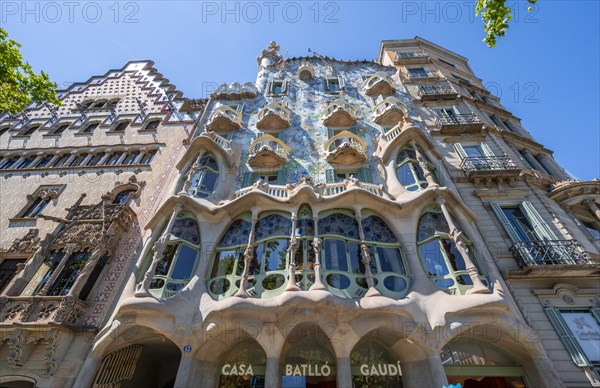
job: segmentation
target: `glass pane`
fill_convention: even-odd
[[[384,286],[389,290],[396,292],[400,292],[404,291],[407,287],[407,283],[405,279],[398,276],[389,276],[384,279]]]
[[[217,279],[210,284],[210,291],[215,294],[222,294],[226,292],[230,287],[230,283],[228,279]]]
[[[185,217],[187,218],[177,218],[171,230],[172,235],[196,245],[200,244],[200,237],[197,223],[194,219]]]
[[[377,252],[382,272],[392,272],[400,274],[406,274],[401,255],[398,248],[389,248],[377,247]]]
[[[437,277],[447,275],[449,271],[442,253],[440,247],[438,240],[433,240],[429,242],[420,246],[419,248],[421,259],[425,268],[426,273],[431,277]]]
[[[270,240],[265,243],[266,248],[265,251],[265,271],[285,270],[286,266],[286,257],[289,244],[288,245],[288,240],[282,239],[276,240]]]
[[[397,174],[398,178],[403,186],[410,186],[415,184],[416,180],[410,168],[410,165],[411,164],[407,163],[402,165],[397,168]]]
[[[238,257],[238,251],[234,250],[229,250],[227,251],[221,251],[216,254],[212,272],[211,277],[216,277],[223,276],[228,274],[232,274],[236,258]]]
[[[91,252],[87,251],[82,251],[71,255],[57,279],[50,290],[49,295],[67,295],[84,266],[86,265],[87,261],[91,255]]]
[[[166,247],[164,251],[163,258],[158,262],[155,273],[157,275],[165,276],[167,275],[177,248],[181,244],[171,244]]]
[[[333,270],[348,271],[348,266],[345,245],[344,241],[332,239],[324,239],[323,252],[325,263],[325,269],[329,270]]]
[[[463,146],[463,148],[467,157],[482,157],[483,155],[479,147],[477,146]]]
[[[210,171],[206,171],[203,179],[200,186],[200,190],[212,193],[214,189],[217,179],[217,175],[214,173]]]
[[[249,275],[254,275],[259,274],[261,270],[261,266],[264,255],[265,244],[264,243],[257,246],[256,245],[253,257],[253,258],[250,265],[249,271]]]
[[[176,261],[175,266],[170,277],[173,279],[190,279],[192,275],[193,268],[194,268],[198,251],[186,245],[181,245]]]
[[[353,239],[359,239],[358,225],[355,218],[341,213],[334,213],[325,217],[319,221],[319,233],[322,235],[332,234],[344,236]]]
[[[419,222],[418,236],[416,240],[421,241],[432,236],[437,232],[445,233],[449,233],[449,227],[442,213],[432,212],[426,212],[421,218]]]
[[[503,211],[513,229],[520,239],[526,241],[537,240],[538,238],[534,231],[533,227],[529,219],[524,215],[519,207],[514,207],[512,208],[502,208]]]
[[[348,243],[348,249],[350,258],[351,268],[351,272],[357,274],[364,274],[365,272],[364,264],[362,262],[361,254],[359,245],[355,243]]]
[[[291,220],[288,218],[278,214],[272,214],[274,215],[269,215],[258,220],[256,224],[256,240],[259,241],[266,238],[270,237],[279,236],[291,236]]]
[[[327,283],[331,286],[338,289],[342,290],[348,288],[351,284],[350,280],[347,276],[340,274],[329,274],[326,279]]]
[[[457,249],[455,243],[451,240],[445,239],[440,241],[445,251],[449,261],[454,271],[465,270],[466,268],[463,257]]]
[[[262,284],[265,289],[268,290],[274,290],[282,286],[285,282],[285,278],[283,275],[279,274],[273,274],[266,276],[263,280]]]

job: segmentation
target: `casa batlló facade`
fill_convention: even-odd
[[[318,55],[284,59],[275,41],[259,54],[257,82],[222,84],[207,101],[186,99],[147,62],[135,62],[64,91],[62,107],[33,106],[22,116],[2,118],[0,176],[3,202],[1,220],[2,236],[0,318],[0,385],[8,387],[438,387],[460,384],[464,387],[600,387],[600,181],[575,181],[552,159],[552,152],[537,142],[474,75],[465,58],[418,37],[406,40],[382,41],[377,61],[342,61]],[[56,135],[64,120],[69,126]]]

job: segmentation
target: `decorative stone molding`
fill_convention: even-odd
[[[574,180],[566,180],[553,183],[550,187],[550,192],[548,193],[548,197],[564,205],[571,205],[589,199],[600,203],[600,182],[597,178],[590,181]]]
[[[31,228],[23,237],[15,239],[12,244],[5,252],[9,253],[20,254],[26,254],[35,252],[39,246],[41,241],[39,237],[39,230],[35,228]]]
[[[53,376],[56,368],[57,360],[57,350],[59,341],[61,334],[60,330],[55,329],[47,332],[44,340],[46,344],[46,350],[44,356],[44,363],[45,367],[44,372],[44,377],[49,377]]]
[[[258,57],[257,55],[257,60],[259,67],[267,67],[275,65],[281,62],[283,59],[279,54],[280,47],[275,41],[271,41],[267,49],[264,49]]]
[[[305,59],[302,59],[300,65],[298,69],[298,78],[303,81],[309,81],[313,79],[314,79],[314,67],[310,62]]]
[[[23,347],[25,343],[23,332],[20,330],[14,330],[10,335],[8,340],[9,352],[7,357],[7,361],[11,366],[15,367],[23,365]]]
[[[247,82],[242,85],[236,82],[235,82],[230,85],[223,83],[211,94],[211,98],[218,100],[230,100],[251,99],[255,98],[258,94],[258,90],[254,84],[250,82]]]

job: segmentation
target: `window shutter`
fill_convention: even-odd
[[[376,99],[376,104],[381,104],[379,103],[383,102],[384,99],[382,95],[379,95]]]
[[[514,230],[508,219],[505,215],[501,207],[496,203],[491,203],[491,207],[502,224],[505,230],[513,243],[520,241],[520,238]]]
[[[242,113],[244,108],[244,104],[242,103],[238,104],[237,103],[236,110],[241,113]]]
[[[244,173],[242,187],[246,187],[251,186],[255,183],[256,179],[256,174],[253,172],[249,171]]]
[[[336,180],[336,173],[334,169],[328,169],[325,171],[326,175],[326,183],[334,183]]]
[[[454,147],[457,153],[460,157],[461,159],[465,159],[467,156],[467,155],[464,149],[460,143],[456,143],[455,142]]]
[[[486,143],[480,143],[480,146],[483,152],[484,156],[491,157],[495,156],[494,155],[494,154],[490,148]]]
[[[366,166],[362,166],[359,170],[358,175],[358,177],[361,182],[368,183],[373,183],[373,181],[370,167]]]
[[[330,139],[334,136],[334,132],[333,129],[329,128],[327,128],[328,136],[329,140]]]
[[[355,126],[351,127],[347,130],[350,132],[356,135],[358,134],[357,131],[357,127]]]
[[[283,82],[282,80],[282,90],[281,94],[287,94],[288,88],[288,80],[284,80]]]
[[[558,309],[552,307],[543,309],[551,323],[574,362],[579,367],[591,366],[590,365],[585,355],[560,314]]]
[[[227,132],[226,139],[228,140],[232,140],[234,133],[235,132],[229,132],[228,134]]]
[[[345,90],[345,82],[343,78],[342,77],[338,77],[338,82],[340,91],[341,90]]]
[[[324,80],[324,91],[327,92],[330,90],[329,84],[329,80],[330,79],[326,78]]]
[[[288,167],[289,166],[285,165],[278,171],[277,178],[277,183],[280,185],[286,185],[288,182]]]
[[[537,211],[531,203],[527,201],[523,201],[519,206],[524,213],[528,218],[532,224],[537,236],[541,240],[557,240],[556,236]]]
[[[285,143],[286,135],[285,130],[281,130],[278,134],[277,136],[278,138],[279,139]]]
[[[274,93],[274,83],[273,81],[269,81],[267,87],[267,94],[269,95],[273,95]]]

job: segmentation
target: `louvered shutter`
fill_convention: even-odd
[[[334,136],[334,132],[333,129],[329,128],[327,128],[328,138],[330,139]]]
[[[486,143],[480,143],[481,150],[483,151],[483,155],[487,157],[493,157],[494,155],[494,154],[490,148]]]
[[[286,135],[285,130],[281,130],[278,134],[277,136],[278,138],[279,139],[285,143],[286,139]]]
[[[467,155],[463,147],[460,143],[456,143],[455,142],[454,147],[461,159],[463,159],[467,158]]]
[[[326,172],[326,182],[328,183],[332,183],[336,182],[336,173],[334,169],[328,169],[324,172]]]
[[[527,217],[531,223],[535,232],[537,236],[540,240],[557,240],[557,237],[539,214],[535,208],[531,203],[527,201],[523,201],[519,206],[523,212]]]
[[[289,86],[288,80],[284,80],[283,82],[282,80],[282,90],[281,94],[287,94],[288,90],[288,84]]]
[[[285,165],[278,171],[277,178],[277,184],[282,185],[286,185],[288,182],[288,167],[289,166]]]
[[[364,166],[360,168],[358,173],[358,177],[361,182],[368,183],[373,183],[373,181],[370,167],[366,166]]]
[[[550,308],[545,308],[544,310],[553,327],[576,365],[580,367],[590,366],[590,365],[584,353],[562,317],[558,309],[552,307]]]
[[[512,224],[511,224],[500,206],[496,203],[491,203],[491,207],[502,224],[505,230],[509,236],[512,242],[515,243],[521,240],[518,235],[513,228]]]
[[[327,78],[325,78],[323,82],[324,90],[325,92],[329,92],[330,89],[329,84],[329,79]]]
[[[253,172],[249,171],[244,173],[242,187],[246,187],[251,186],[256,182],[256,174]]]
[[[274,93],[274,83],[273,81],[269,81],[267,87],[267,94],[269,95],[273,95]]]
[[[341,90],[345,90],[345,82],[343,78],[342,77],[338,77],[338,81],[339,89]]]

